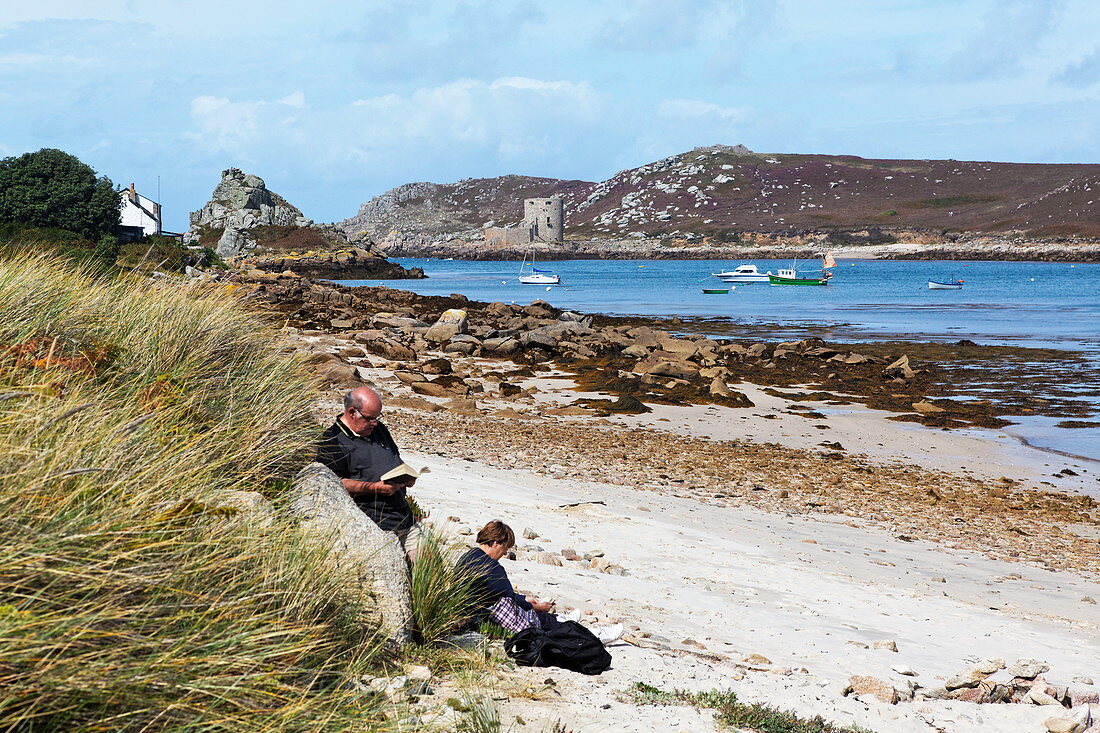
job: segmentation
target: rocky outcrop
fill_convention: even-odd
[[[358,508],[333,472],[319,463],[312,463],[299,473],[293,484],[291,509],[305,533],[328,552],[329,561],[347,577],[347,594],[361,604],[365,625],[379,627],[391,643],[399,646],[410,642],[413,622],[410,588],[406,560],[394,534],[383,531]]]
[[[250,267],[269,272],[281,272],[289,270],[300,276],[333,280],[418,279],[427,277],[421,267],[405,268],[384,258],[367,245],[347,246],[335,252],[312,252],[302,255],[288,255],[266,254],[254,255],[241,262]]]
[[[223,171],[221,180],[214,190],[210,200],[199,210],[190,214],[190,229],[186,237],[187,241],[199,239],[205,232],[220,232],[215,249],[220,256],[234,255],[249,250],[255,243],[249,231],[262,226],[287,226],[306,227],[313,223],[299,210],[277,194],[267,189],[263,179],[255,175],[246,174],[235,167]]]

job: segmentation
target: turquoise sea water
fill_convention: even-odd
[[[808,326],[831,341],[906,338],[953,341],[966,338],[982,344],[1054,347],[1081,351],[1100,362],[1100,264],[997,262],[840,260],[828,287],[771,286],[766,283],[738,286],[726,295],[703,295],[701,288],[721,284],[709,274],[729,270],[746,261],[580,260],[549,262],[538,265],[561,276],[562,284],[552,287],[517,284],[518,262],[398,259],[405,267],[423,267],[430,279],[402,281],[345,281],[347,285],[381,284],[431,295],[463,294],[475,300],[526,303],[541,298],[560,308],[611,314],[718,317],[759,328],[774,339],[802,335]],[[1032,419],[1013,432],[1035,445],[1100,459],[1100,429],[1068,430],[1052,427],[1057,420]],[[964,289],[957,291],[928,291],[929,280],[965,280]],[[762,272],[788,266],[790,261],[752,260]],[[817,261],[801,261],[798,270],[807,272],[818,266]]]

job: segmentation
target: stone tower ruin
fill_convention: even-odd
[[[556,195],[546,198],[533,198],[524,200],[524,216],[520,225],[511,227],[487,227],[484,231],[485,241],[505,245],[523,245],[539,242],[564,242],[564,203],[561,196]]]
[[[546,198],[525,199],[523,224],[530,227],[532,242],[558,242],[563,241],[564,219],[563,197],[557,196]]]

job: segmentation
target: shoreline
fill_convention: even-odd
[[[669,244],[663,240],[577,240],[535,245],[538,259],[550,261],[575,260],[667,260],[814,259],[827,249],[837,258],[865,260],[1050,262],[1088,264],[1100,262],[1100,240],[1043,241],[1039,240],[1012,241],[1005,238],[993,237],[976,241],[958,241],[942,240],[869,244],[831,244],[826,240],[776,244],[763,243],[745,246],[708,242],[689,245],[683,242]],[[494,245],[478,239],[457,238],[412,242],[383,241],[380,246],[389,259],[449,259],[483,261],[521,261],[526,251],[519,247]]]

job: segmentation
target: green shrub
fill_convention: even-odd
[[[176,285],[133,278],[99,279],[45,257],[0,259],[0,690],[0,729],[47,731],[318,731],[386,729],[380,701],[351,690],[347,677],[369,672],[378,662],[375,631],[358,626],[359,609],[341,594],[342,581],[279,514],[269,523],[249,520],[226,503],[227,490],[275,492],[308,456],[316,428],[308,415],[315,391],[294,357],[279,350],[278,334],[240,306],[224,288]]]
[[[53,227],[75,232],[91,240],[98,240],[102,235],[115,236],[120,226],[120,197],[107,177],[97,177],[95,171],[74,156],[59,150],[45,148],[38,151],[0,160],[0,222],[11,222],[40,227]]]

